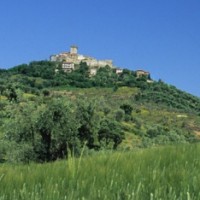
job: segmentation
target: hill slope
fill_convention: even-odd
[[[14,67],[12,69],[0,71],[0,81],[1,85],[0,89],[1,99],[0,105],[1,109],[0,114],[0,135],[1,139],[0,160],[3,162],[8,161],[12,162],[19,161],[28,162],[32,160],[41,162],[54,160],[68,156],[72,153],[79,156],[82,147],[86,145],[89,151],[105,149],[128,149],[176,143],[184,143],[195,142],[199,140],[200,124],[200,99],[190,94],[179,90],[175,87],[159,81],[147,81],[151,78],[146,76],[138,77],[134,71],[124,70],[119,76],[110,67],[100,68],[95,76],[90,76],[88,72],[89,68],[85,63],[81,63],[73,73],[64,73],[61,69],[59,63],[44,61],[40,61]],[[60,69],[56,74],[55,69]]]

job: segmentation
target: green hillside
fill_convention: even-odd
[[[89,154],[95,151],[110,150],[126,150],[181,143],[193,143],[199,141],[200,129],[200,99],[163,82],[151,80],[150,76],[142,76],[138,77],[136,72],[126,69],[120,74],[116,74],[114,70],[107,66],[98,69],[97,73],[94,77],[89,74],[89,67],[84,63],[80,63],[72,73],[64,73],[61,68],[61,63],[45,61],[37,61],[0,71],[0,162],[28,162],[32,161],[41,162],[47,162],[65,158],[72,155],[79,156],[84,145]]]

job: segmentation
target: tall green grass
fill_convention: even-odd
[[[200,194],[199,186],[200,182],[200,145],[193,145],[175,146],[154,148],[141,150],[137,150],[130,152],[102,152],[89,156],[85,156],[78,159],[72,158],[65,161],[58,161],[53,163],[41,164],[19,165],[0,165],[0,200],[107,200],[162,200],[200,200]]]

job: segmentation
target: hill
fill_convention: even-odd
[[[149,75],[138,76],[137,72],[125,69],[118,75],[114,69],[107,66],[98,69],[96,75],[91,76],[89,67],[86,63],[82,62],[70,73],[65,73],[62,69],[61,63],[57,62],[42,61],[38,61],[17,66],[7,70],[0,70],[0,117],[0,158],[1,162],[24,162],[35,161],[39,162],[50,161],[65,157],[71,155],[80,155],[82,147],[87,146],[88,152],[99,151],[105,149],[129,149],[177,143],[189,143],[198,141],[200,133],[200,98],[191,95],[161,81],[152,81]]]

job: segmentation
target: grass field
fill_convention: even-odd
[[[67,160],[44,164],[14,165],[5,164],[0,166],[0,200],[90,200],[142,200],[194,200],[200,200],[200,194],[199,186],[200,182],[200,145],[194,144],[192,145],[183,145],[137,150],[130,152],[103,152],[88,156],[83,156],[80,158],[71,158]]]

